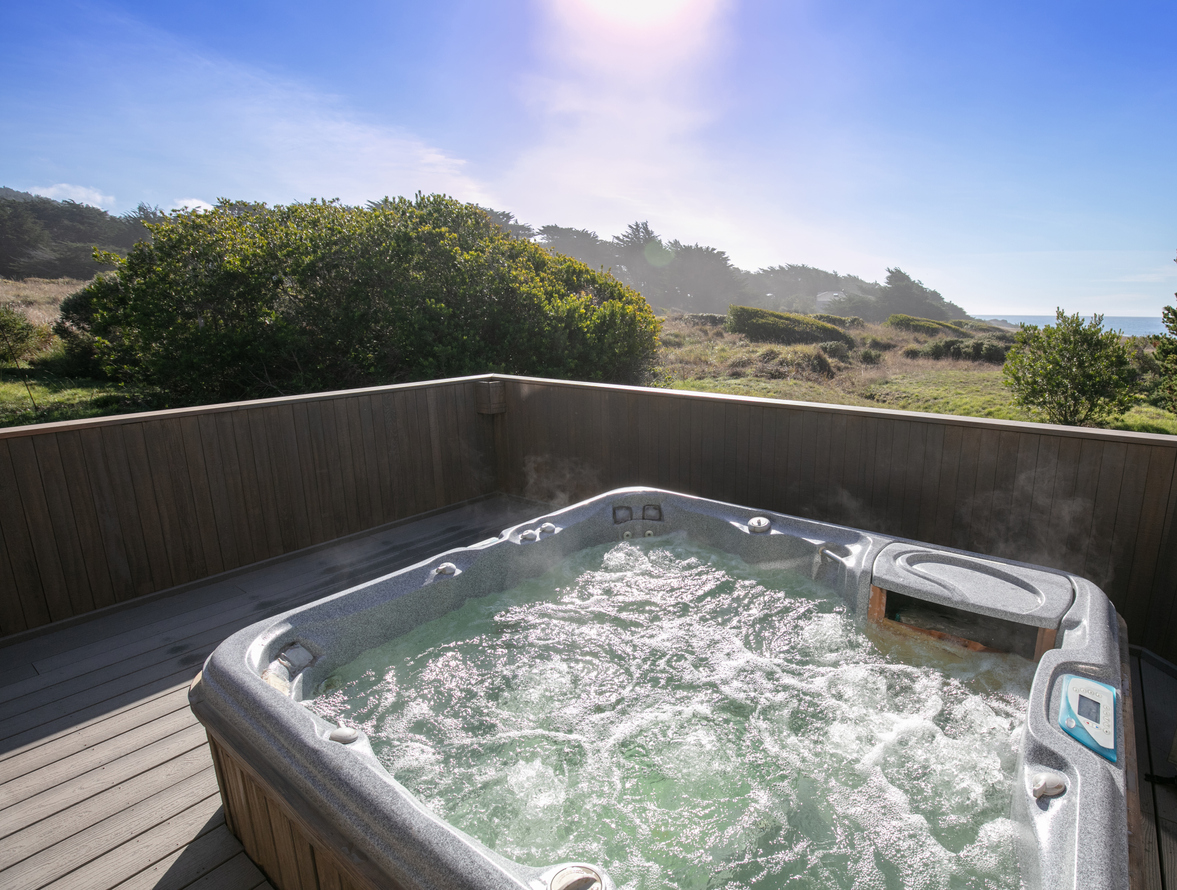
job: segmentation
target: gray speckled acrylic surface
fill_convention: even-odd
[[[694,541],[734,553],[751,564],[791,569],[840,592],[848,607],[864,618],[871,584],[978,613],[1059,630],[1057,648],[1044,655],[1033,681],[1012,809],[1020,830],[1020,855],[1026,887],[1077,890],[1128,887],[1124,757],[1115,765],[1077,743],[1056,726],[1062,675],[1075,672],[1122,688],[1116,615],[1105,595],[1085,580],[1057,572],[783,515],[658,490],[634,488],[614,491],[514,527],[479,545],[443,553],[418,565],[258,623],[228,638],[209,658],[191,697],[195,714],[234,751],[250,762],[370,873],[406,888],[546,888],[564,862],[537,869],[509,861],[443,821],[422,805],[382,768],[363,734],[349,745],[329,740],[336,727],[300,704],[333,669],[380,643],[454,609],[469,598],[504,589],[541,574],[572,553],[611,541],[685,531]],[[1045,770],[1062,775],[1067,789],[1058,797],[1034,799],[1033,780]],[[1118,746],[1123,746],[1122,720],[1117,721]],[[759,529],[754,517],[768,518],[768,527]],[[603,887],[614,886],[602,872]]]
[[[969,611],[1040,627],[1057,628],[1074,599],[1071,581],[1063,574],[1021,566],[1012,566],[995,560],[904,542],[889,544],[876,557],[873,568],[874,583],[882,588]]]

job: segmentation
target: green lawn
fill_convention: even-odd
[[[135,399],[128,398],[115,383],[86,379],[68,379],[35,369],[14,368],[10,366],[0,366],[0,427],[78,419],[148,409]],[[25,384],[27,373],[28,389]]]
[[[844,392],[831,386],[804,380],[785,380],[750,377],[734,378],[709,377],[675,381],[670,388],[682,390],[730,394],[756,397],[859,406],[880,407],[877,403],[849,392]]]

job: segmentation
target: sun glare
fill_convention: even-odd
[[[639,27],[645,27],[665,22],[674,19],[692,5],[698,5],[691,0],[576,0],[575,5],[580,6],[589,12],[614,23]]]

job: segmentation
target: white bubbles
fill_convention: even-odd
[[[757,573],[738,559],[679,539],[622,543],[579,553],[545,577],[465,606],[370,653],[333,674],[313,708],[369,730],[374,749],[394,777],[451,822],[506,856],[537,866],[568,859],[599,862],[623,888],[804,887],[1016,887],[1018,882],[1007,819],[1017,740],[1032,672],[1015,657],[964,658],[933,648],[919,665],[879,651],[859,630],[837,596],[801,578],[774,571]]]

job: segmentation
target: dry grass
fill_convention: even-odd
[[[817,346],[778,347],[751,341],[713,326],[692,326],[672,317],[664,322],[661,364],[666,381],[672,388],[824,403],[869,406],[944,414],[1024,420],[1033,418],[1014,403],[1003,381],[1000,365],[974,361],[904,356],[904,347],[924,345],[930,338],[877,323],[849,331],[860,345],[843,361],[825,356]],[[1111,425],[1115,428],[1177,435],[1177,415],[1142,404]],[[862,361],[865,350],[871,351],[876,361]]]
[[[63,278],[59,279],[45,279],[33,278],[21,280],[12,280],[0,278],[0,304],[7,304],[20,311],[33,323],[39,325],[50,325],[57,320],[60,313],[60,305],[64,299],[87,285],[89,281]]]
[[[860,345],[845,361],[827,356],[816,345],[786,346],[750,342],[744,335],[727,332],[721,326],[694,325],[673,317],[665,320],[662,335],[661,367],[671,385],[680,385],[689,381],[751,378],[804,381],[834,388],[846,394],[853,403],[857,397],[870,398],[869,392],[872,385],[895,374],[909,374],[917,369],[958,370],[978,368],[977,362],[910,358],[901,355],[904,347],[924,345],[931,338],[880,324],[871,324],[850,331]],[[864,363],[862,353],[868,350],[877,357],[877,363]],[[994,365],[981,365],[990,370]]]

